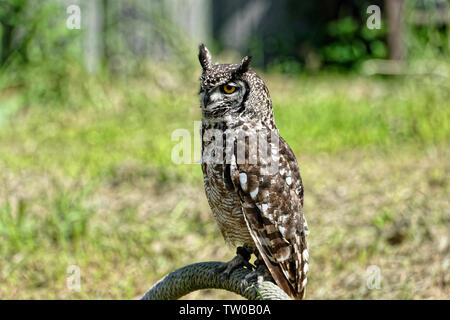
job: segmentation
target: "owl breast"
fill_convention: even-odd
[[[235,245],[246,244],[254,248],[254,242],[250,234],[242,212],[242,208],[239,197],[227,175],[227,164],[211,164],[203,162],[202,167],[204,178],[204,184],[206,195],[214,217],[226,242]]]

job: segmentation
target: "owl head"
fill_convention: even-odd
[[[240,64],[214,64],[210,54],[206,46],[202,44],[199,48],[199,60],[203,70],[200,80],[200,100],[203,118],[208,121],[229,122],[239,119],[246,121],[250,120],[255,121],[265,122],[267,126],[274,126],[272,106],[268,90],[263,81],[254,71],[249,68],[252,56],[247,56],[243,58]]]

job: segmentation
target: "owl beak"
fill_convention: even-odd
[[[203,99],[203,106],[206,107],[209,101],[209,93],[207,92],[205,92]]]

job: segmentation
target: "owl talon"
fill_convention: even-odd
[[[220,282],[224,280],[229,278],[230,274],[235,270],[239,268],[244,267],[250,270],[254,270],[256,267],[249,262],[251,253],[246,247],[238,247],[237,249],[236,256],[230,261],[217,268],[216,272],[220,275],[219,280]]]
[[[264,262],[260,260],[256,260],[255,262],[256,268],[255,270],[247,274],[241,282],[241,288],[247,287],[251,287],[250,284],[253,283],[259,290],[261,287],[263,282],[266,281],[274,281],[269,271]]]

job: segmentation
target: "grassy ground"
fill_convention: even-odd
[[[149,83],[146,79],[134,80],[122,85],[86,81],[75,97],[67,97],[68,105],[31,104],[0,118],[0,298],[136,298],[157,280],[172,270],[193,262],[213,260],[230,260],[235,250],[225,245],[211,215],[202,187],[200,165],[175,165],[171,160],[171,150],[178,143],[171,140],[171,133],[178,128],[186,128],[194,135],[193,120],[201,120],[194,80],[187,83],[168,77],[161,83]],[[305,186],[305,212],[311,232],[309,237],[311,262],[307,299],[382,298],[386,299],[449,298],[450,241],[448,231],[450,223],[449,183],[450,171],[450,92],[443,82],[424,79],[370,79],[358,77],[323,76],[294,79],[267,74],[266,79],[274,102],[276,120],[282,134],[297,154]],[[79,266],[81,273],[81,291],[72,291],[66,287],[69,265]],[[22,91],[4,91],[0,95],[4,105],[13,111],[22,101]],[[238,298],[232,294],[220,291],[207,290],[191,294],[185,298]],[[372,270],[380,270],[380,288],[370,290],[367,285]]]

